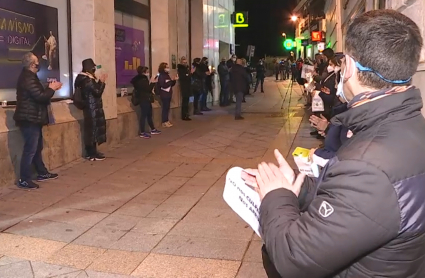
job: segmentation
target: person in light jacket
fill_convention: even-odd
[[[167,63],[164,62],[159,65],[158,73],[159,72],[158,82],[157,84],[160,94],[162,105],[162,126],[168,128],[173,126],[169,120],[169,114],[173,91],[173,87],[175,86],[178,79],[178,75],[173,79],[169,76],[170,69]]]

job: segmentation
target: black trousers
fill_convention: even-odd
[[[92,145],[87,145],[85,146],[86,152],[86,156],[91,157],[95,156],[97,153],[97,143],[93,143]]]
[[[265,270],[268,277],[269,278],[282,278],[276,269],[274,265],[270,259],[266,250],[265,245],[263,245],[262,250],[262,254],[263,266]]]
[[[181,118],[184,119],[188,117],[189,117],[189,98],[191,97],[187,96],[183,96],[182,99],[181,114]]]

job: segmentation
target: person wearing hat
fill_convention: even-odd
[[[86,152],[86,158],[92,161],[104,160],[105,156],[97,150],[97,146],[106,142],[106,121],[103,106],[102,97],[105,87],[105,82],[107,78],[107,74],[103,74],[98,78],[95,74],[97,66],[92,59],[87,59],[82,62],[82,72],[77,77],[73,87],[81,89],[84,106],[83,110],[84,120],[84,141]]]

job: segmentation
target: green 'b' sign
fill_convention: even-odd
[[[245,28],[249,26],[248,23],[248,12],[236,12],[232,14],[232,22],[234,27],[245,27]]]

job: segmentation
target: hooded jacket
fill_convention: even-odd
[[[106,121],[103,106],[102,97],[105,87],[105,83],[96,80],[95,77],[88,73],[82,72],[77,77],[74,84],[75,87],[80,87],[82,92],[82,97],[85,104],[83,111],[84,119],[84,141],[85,145],[93,145],[94,143],[101,144],[106,142]]]
[[[310,187],[308,196],[300,196],[306,200],[299,200],[292,192],[285,189],[277,189],[267,194],[263,200],[260,209],[260,222],[263,238],[269,257],[282,277],[300,278],[307,277],[312,278],[327,277],[350,278],[388,277],[401,278],[425,278],[425,148],[423,143],[425,136],[425,120],[421,114],[422,100],[419,90],[413,88],[404,92],[386,96],[349,109],[333,118],[332,124],[347,126],[355,135],[338,150],[336,157],[332,158],[323,170],[315,187]],[[306,209],[302,216],[300,207]]]

